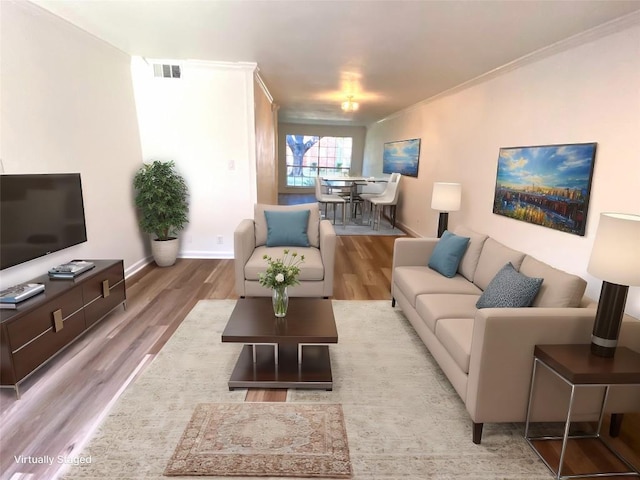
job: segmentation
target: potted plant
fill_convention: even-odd
[[[176,261],[178,250],[178,242],[177,235],[188,221],[187,215],[189,207],[187,201],[188,191],[184,178],[176,172],[174,161],[155,161],[142,166],[135,175],[133,184],[136,191],[135,202],[140,214],[139,225],[143,231],[154,236],[151,242],[152,254],[157,265],[162,267],[173,265]]]

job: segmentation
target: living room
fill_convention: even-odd
[[[463,189],[461,210],[450,215],[450,225],[462,225],[487,234],[512,248],[527,252],[543,261],[587,280],[586,295],[597,300],[602,281],[586,272],[600,212],[638,213],[640,202],[640,164],[635,142],[640,126],[638,87],[640,83],[640,18],[636,1],[635,12],[543,49],[475,79],[380,118],[366,128],[361,171],[355,173],[374,177],[382,172],[382,150],[385,142],[421,137],[420,176],[403,180],[398,216],[399,225],[412,236],[434,236],[439,214],[429,208],[434,181],[459,181]],[[167,129],[150,135],[139,123],[131,56],[30,2],[4,2],[0,5],[2,17],[2,173],[81,172],[89,242],[2,272],[2,287],[25,281],[70,258],[122,258],[129,278],[150,262],[148,242],[139,229],[132,201],[132,177],[143,161],[158,156],[168,159],[183,151],[161,149]],[[183,233],[183,258],[229,259],[233,257],[233,233],[239,219],[253,216],[253,204],[260,198],[251,101],[266,93],[255,84],[253,64],[212,74],[207,81],[220,87],[210,92],[211,120],[219,129],[218,141],[205,145],[207,159],[190,164],[178,164],[192,183],[192,208],[189,228]],[[571,235],[492,214],[498,154],[500,147],[577,143],[598,142],[585,236]],[[640,318],[640,290],[631,287],[627,301],[627,314]],[[189,127],[202,117],[187,113]]]
[[[515,64],[380,120],[367,128],[361,175],[381,175],[383,142],[421,137],[420,176],[404,181],[398,216],[400,225],[413,235],[434,235],[439,213],[428,208],[434,181],[454,181],[463,184],[462,207],[450,220],[497,237],[506,244],[535,254],[543,260],[588,279],[587,295],[597,297],[601,282],[585,272],[598,217],[604,211],[633,211],[638,200],[636,147],[633,141],[637,123],[635,80],[637,75],[636,52],[637,18],[633,15],[562,45],[522,60],[518,69]],[[123,258],[129,275],[147,262],[148,252],[131,205],[131,181],[143,158],[157,158],[162,129],[149,141],[138,125],[131,72],[131,57],[27,2],[3,5],[4,17],[19,16],[4,29],[5,46],[17,43],[17,48],[6,48],[3,57],[3,173],[79,171],[82,175],[89,241],[73,253],[79,257],[89,254],[97,258]],[[508,222],[491,212],[498,153],[501,147],[574,143],[598,142],[585,237],[570,235],[517,222]],[[211,93],[226,141],[218,143],[212,159],[182,168],[205,168],[206,185],[193,185],[191,222],[184,234],[184,257],[232,258],[232,235],[238,219],[250,216],[256,196],[255,152],[247,146],[249,117],[241,112],[230,117],[227,112],[237,111],[254,88],[250,69],[238,69],[219,81],[224,94]],[[60,253],[3,273],[2,285],[10,285],[39,274],[46,265],[65,262],[67,253]],[[640,295],[632,288],[627,302],[629,314],[640,316]],[[171,159],[176,151],[162,152],[163,159]],[[49,69],[66,75],[47,75]],[[222,235],[223,244],[210,241]],[[229,159],[234,159],[233,171],[229,169]],[[109,72],[109,81],[104,81],[103,72]],[[214,209],[223,202],[226,209]]]

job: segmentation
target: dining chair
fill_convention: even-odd
[[[327,219],[327,210],[328,204],[332,204],[333,212],[333,222],[335,225],[336,219],[336,213],[337,205],[342,205],[342,219],[343,225],[345,225],[346,219],[346,201],[341,195],[325,193],[321,178],[318,175],[315,179],[315,193],[316,199],[321,205],[324,204],[324,215]]]
[[[371,214],[372,225],[375,230],[379,230],[381,217],[385,206],[391,207],[391,213],[392,227],[395,228],[396,220],[396,212],[399,195],[399,186],[401,178],[402,178],[399,173],[394,182],[390,180],[383,194],[379,196],[373,197],[368,200],[372,207],[372,216]]]
[[[363,217],[365,210],[368,214],[372,214],[372,208],[371,199],[375,198],[379,198],[385,195],[391,184],[398,182],[402,174],[395,172],[390,175],[390,176],[386,185],[381,189],[379,188],[382,184],[378,182],[376,183],[372,182],[362,186],[362,191],[359,195],[364,204],[363,211]]]

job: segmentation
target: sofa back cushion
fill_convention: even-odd
[[[464,237],[468,237],[470,240],[467,248],[458,267],[458,272],[472,283],[478,262],[484,243],[488,237],[487,235],[476,232],[463,226],[458,226],[452,231],[457,235]]]
[[[491,238],[487,238],[483,245],[474,276],[473,281],[480,289],[485,290],[491,281],[496,275],[509,261],[517,271],[518,270],[526,254],[510,248]]]
[[[318,203],[314,203],[291,205],[277,205],[255,204],[254,211],[255,232],[256,246],[262,246],[267,244],[268,228],[264,210],[275,211],[293,211],[310,210],[307,231],[309,245],[313,247],[319,248],[319,234],[320,212]]]
[[[528,255],[526,255],[519,269],[520,273],[532,277],[540,277],[544,279],[540,289],[532,304],[535,307],[580,307],[583,296],[587,285],[586,281],[579,277],[555,268]]]

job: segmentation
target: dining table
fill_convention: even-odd
[[[376,177],[333,175],[329,175],[321,177],[323,181],[327,184],[332,191],[336,190],[347,191],[349,192],[349,200],[351,214],[350,222],[354,216],[353,210],[357,196],[357,190],[359,185],[366,185],[370,183],[386,183],[389,178]]]

